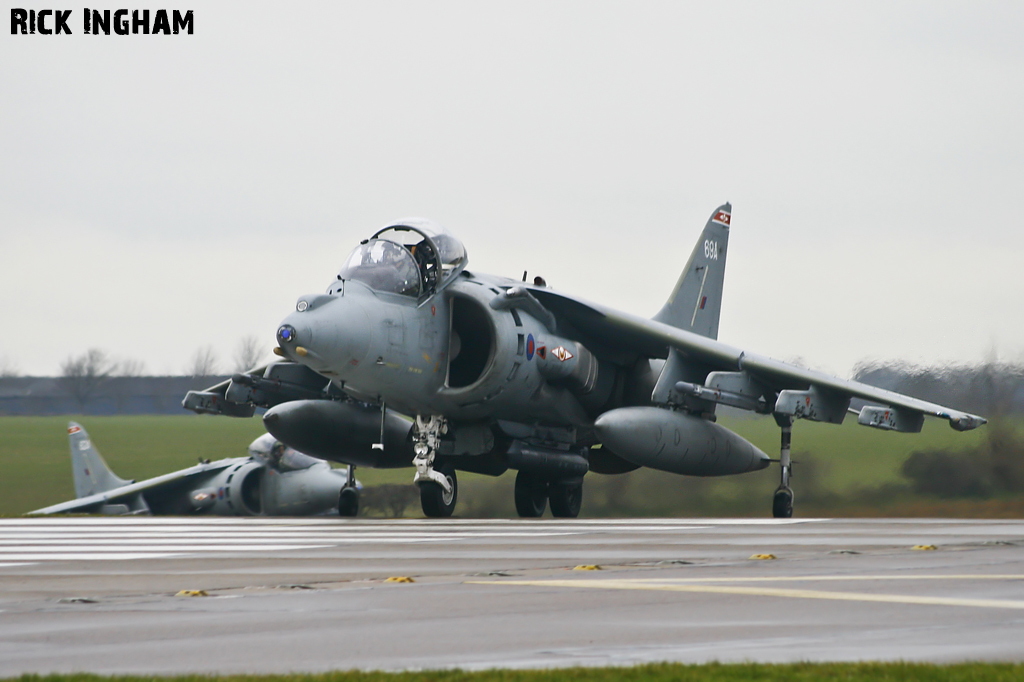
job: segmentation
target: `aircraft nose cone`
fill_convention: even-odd
[[[369,320],[362,304],[358,301],[337,296],[316,295],[300,298],[295,311],[282,320],[276,332],[276,339],[285,356],[318,372],[329,371],[339,376],[349,368],[357,366],[366,356],[370,335]]]
[[[285,324],[280,327],[277,332],[277,339],[279,344],[283,346],[294,343],[296,336],[296,330],[291,324]]]
[[[279,327],[276,334],[277,342],[280,347],[288,352],[303,354],[301,349],[310,347],[313,342],[313,330],[311,325],[300,321],[289,318],[282,323]]]
[[[283,350],[285,356],[293,360],[302,362],[308,359],[315,360],[320,357],[315,353],[309,358],[314,336],[312,325],[306,320],[297,320],[290,316],[279,325],[276,334],[277,345]]]

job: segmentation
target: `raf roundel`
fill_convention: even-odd
[[[532,360],[535,352],[535,340],[532,334],[530,334],[527,339],[526,352],[526,356],[528,361]]]

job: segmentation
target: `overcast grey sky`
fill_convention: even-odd
[[[82,36],[82,7],[73,10],[72,36],[10,35],[10,0],[4,3],[0,53],[0,358],[25,374],[56,374],[63,359],[92,347],[144,362],[149,373],[180,373],[198,346],[213,345],[225,370],[241,336],[257,334],[270,350],[275,329],[300,294],[324,290],[353,245],[393,218],[417,214],[437,219],[465,241],[472,269],[512,276],[543,274],[555,288],[646,316],[660,308],[712,209],[728,199],[734,208],[720,338],[730,344],[847,376],[862,358],[919,362],[981,362],[993,349],[1004,359],[1024,360],[1024,240],[1019,209],[1024,188],[1024,4],[915,2],[363,2],[131,4],[131,8],[193,9],[194,36]]]

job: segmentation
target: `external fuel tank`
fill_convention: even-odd
[[[623,459],[638,465],[679,474],[695,476],[721,476],[759,470],[769,466],[770,460],[767,455],[742,437],[715,423],[686,413],[654,407],[626,407],[605,412],[595,422],[596,432],[603,445]]]

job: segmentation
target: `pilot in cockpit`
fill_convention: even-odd
[[[414,257],[421,274],[421,278],[424,292],[432,290],[437,281],[436,262],[433,249],[428,241],[425,239],[414,245],[408,248]]]
[[[465,249],[459,241],[438,226],[419,219],[410,219],[410,224],[421,225],[428,231],[414,230],[401,223],[380,230],[371,239],[363,241],[350,255],[338,275],[339,280],[359,280],[377,291],[416,297],[434,292],[438,287],[443,285],[443,280],[462,270],[466,261]],[[397,241],[381,235],[391,230],[408,233],[417,232],[424,238],[414,244],[406,244],[401,236]]]

